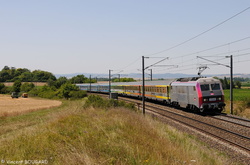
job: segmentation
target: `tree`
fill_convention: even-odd
[[[9,70],[11,69],[7,66],[3,66],[5,67],[1,70],[3,71],[5,70]]]
[[[33,76],[31,72],[23,72],[22,74],[17,77],[17,79],[21,80],[23,82],[32,82],[33,78]]]
[[[36,70],[32,72],[33,76],[33,81],[36,82],[34,81],[39,82],[46,82],[50,79],[52,80],[56,80],[56,78],[52,73],[44,71],[38,70]]]
[[[60,77],[54,82],[54,86],[58,89],[59,88],[64,84],[68,82],[68,79],[65,77]],[[51,83],[51,85],[52,85],[52,84]]]
[[[81,83],[86,83],[88,81],[88,77],[87,79],[84,75],[79,75],[72,77],[70,80],[70,81],[72,84]]]
[[[239,88],[240,90],[242,85],[240,81],[236,81],[235,83],[238,88]]]
[[[29,92],[31,90],[36,86],[32,83],[31,83],[26,82],[22,84],[20,90],[21,88],[21,91],[25,92]]]
[[[3,91],[2,91],[5,87],[6,86],[2,83],[0,83],[0,93],[3,93]]]
[[[58,94],[58,95],[60,98],[64,98],[69,99],[70,97],[70,93],[73,91],[79,91],[79,88],[75,85],[68,83],[64,84],[60,87]]]
[[[22,73],[29,72],[31,73],[29,69],[25,68],[20,68],[16,69],[16,76],[18,76],[22,74]]]
[[[112,82],[134,82],[137,81],[132,78],[121,78],[119,79],[113,79]]]
[[[13,92],[20,92],[21,85],[22,85],[20,80],[18,80],[14,82],[12,89]]]

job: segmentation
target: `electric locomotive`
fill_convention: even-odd
[[[207,78],[195,77],[193,78],[182,78],[178,79],[170,84],[171,88],[170,96],[172,105],[187,108],[196,111],[204,112],[205,111],[214,111],[221,112],[225,106],[224,99],[224,93],[222,87],[222,86],[219,80],[212,78]]]

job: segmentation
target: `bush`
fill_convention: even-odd
[[[65,83],[67,84],[63,84],[58,90],[55,86],[44,86],[41,88],[34,88],[28,92],[30,96],[36,96],[44,98],[53,99],[61,98],[62,99],[79,99],[87,96],[87,95],[86,91],[80,91],[80,89],[75,85],[69,83]]]
[[[112,99],[103,99],[102,97],[95,95],[92,95],[88,96],[88,99],[84,105],[85,108],[92,106],[95,108],[102,108],[106,109],[114,107],[124,107],[130,109],[135,110],[135,105],[131,103],[127,103],[123,101],[120,101]]]
[[[69,99],[71,97],[70,94],[71,93],[74,91],[79,91],[79,88],[75,85],[68,83],[64,84],[59,88],[57,95],[60,97],[58,98],[64,98]]]
[[[26,92],[28,92],[32,90],[35,86],[33,83],[30,83],[26,82],[22,84],[21,87],[21,91]]]
[[[4,86],[6,87],[2,88],[0,92],[2,93],[0,94],[10,94],[12,90],[12,87],[10,87]]]
[[[41,87],[43,88],[34,88],[30,91],[28,92],[30,96],[36,96],[44,98],[51,99],[57,98],[56,93],[56,92],[53,88],[46,86]]]
[[[3,91],[2,91],[5,87],[6,86],[2,83],[0,83],[0,93],[3,94]]]
[[[69,97],[72,99],[78,99],[83,98],[87,96],[87,92],[85,91],[72,91],[69,93]]]

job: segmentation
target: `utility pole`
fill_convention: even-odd
[[[91,92],[91,74],[89,80],[90,78],[90,94]]]
[[[149,58],[151,57],[146,57],[142,56],[142,111],[144,116],[145,114],[145,70],[151,67],[158,66],[160,65],[156,65],[159,63],[166,60],[167,58],[168,60],[168,57],[164,58],[161,60],[153,64],[146,67],[144,65],[144,60],[145,58]],[[151,77],[152,75],[152,68],[151,70]],[[154,57],[157,58],[163,58],[161,57]],[[163,66],[165,66],[164,64]]]
[[[233,114],[233,56],[231,55],[229,56],[225,56],[228,58],[230,58],[230,113]]]
[[[152,82],[152,69],[148,69],[150,70],[150,79]]]
[[[145,73],[144,62],[144,58],[146,57],[142,56],[142,111],[144,116],[145,114]]]
[[[113,70],[109,70],[109,99],[111,96],[111,71]]]

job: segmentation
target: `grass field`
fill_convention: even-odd
[[[250,82],[242,82],[242,87],[249,87],[250,89]]]
[[[64,101],[60,107],[36,111],[17,116],[6,117],[0,120],[0,159],[3,161],[16,161],[33,160],[45,161],[49,164],[75,164],[149,164],[153,165],[158,164],[166,164],[177,165],[182,164],[205,165],[211,165],[238,164],[235,162],[231,162],[224,154],[210,148],[192,136],[180,132],[175,129],[155,120],[148,116],[144,116],[128,109],[120,108],[102,109],[104,108],[83,108],[84,100],[80,101]]]
[[[233,89],[234,113],[234,114],[248,118],[250,118],[250,89]],[[230,112],[230,90],[224,90],[225,97],[226,107],[225,111],[228,113]]]
[[[250,89],[233,89],[233,96],[235,101],[243,101],[249,99],[250,99]],[[224,90],[225,98],[225,100],[230,100],[230,90]]]

